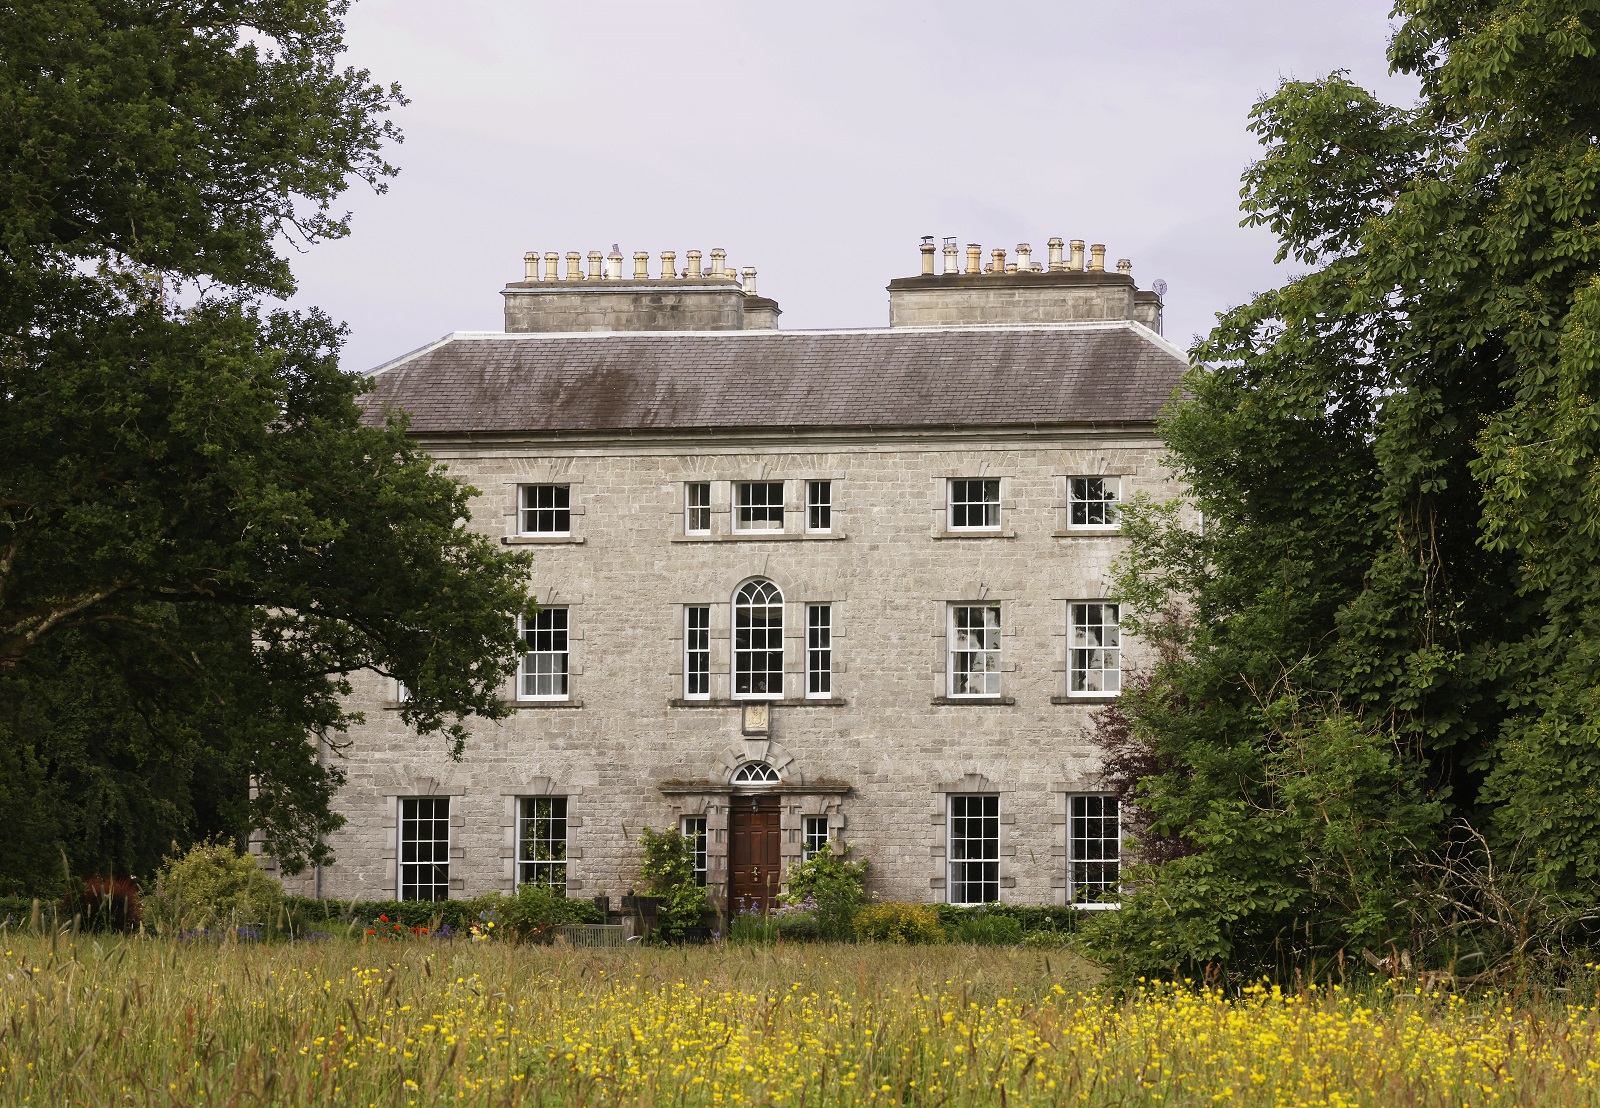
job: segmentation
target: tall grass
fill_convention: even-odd
[[[1261,989],[1233,998],[1187,988],[1154,987],[1122,999],[1096,993],[1092,968],[1065,953],[974,947],[798,946],[595,951],[425,940],[244,944],[129,938],[55,940],[11,935],[0,966],[0,1101],[9,1104],[631,1104],[936,1105],[1111,1104],[1380,1105],[1596,1104],[1600,1019],[1592,990],[1578,1002],[1461,999],[1406,986],[1288,994]]]

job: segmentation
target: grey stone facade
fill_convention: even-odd
[[[472,525],[493,540],[536,553],[533,584],[541,606],[567,608],[570,644],[567,699],[520,702],[508,721],[478,724],[461,763],[400,725],[393,686],[377,677],[360,680],[356,705],[368,715],[344,757],[348,780],[335,805],[348,822],[332,841],[337,863],[292,885],[343,898],[396,895],[399,803],[406,796],[450,797],[450,890],[453,897],[514,888],[517,799],[539,795],[568,798],[568,889],[573,895],[624,894],[637,881],[637,832],[701,814],[708,823],[709,887],[719,891],[727,878],[729,802],[747,792],[780,796],[783,863],[799,859],[804,817],[817,816],[871,862],[871,888],[888,899],[945,900],[948,795],[979,793],[1000,796],[1000,899],[1033,905],[1065,902],[1067,795],[1100,789],[1091,718],[1106,696],[1068,694],[1068,605],[1105,597],[1108,566],[1125,542],[1113,529],[1069,527],[1068,479],[1089,474],[1119,478],[1121,494],[1174,495],[1150,421],[1185,369],[1180,354],[1138,322],[1115,324],[1157,366],[1139,410],[1096,413],[1093,389],[1048,419],[1016,417],[1037,389],[997,405],[967,404],[965,419],[934,424],[807,426],[762,414],[804,402],[810,374],[748,394],[746,417],[696,423],[691,414],[651,423],[623,404],[620,427],[588,414],[566,426],[492,427],[498,391],[553,389],[539,359],[609,364],[605,337],[576,352],[545,335],[433,347],[429,364],[405,359],[378,375],[372,405],[418,406],[427,390],[459,389],[461,406],[437,408],[419,435],[450,472],[478,489]],[[731,687],[732,597],[750,578],[768,579],[783,592],[783,696],[752,712]],[[948,687],[951,603],[1000,604],[1001,690],[995,697],[953,698]],[[1000,333],[1005,350],[1101,350],[1096,380],[1112,394],[1132,357],[1100,342],[1098,330],[1053,326]],[[1000,527],[977,533],[950,530],[949,480],[976,477],[1000,480]],[[528,484],[564,485],[570,493],[570,533],[556,537],[521,533],[517,490]],[[783,532],[740,535],[733,526],[737,482],[783,482]],[[832,605],[833,691],[820,699],[806,697],[806,612],[810,604]],[[710,696],[685,696],[685,610],[690,605],[710,608]],[[861,380],[894,382],[893,358],[934,359],[915,342],[900,353],[862,348],[881,363],[848,366]],[[710,533],[685,533],[685,483],[710,483]],[[806,482],[831,481],[831,531],[807,532]],[[949,388],[937,375],[879,387],[908,393],[860,401],[916,408],[919,388]],[[782,783],[745,790],[729,784],[735,768],[752,760],[775,768]],[[806,336],[770,331],[768,339],[731,336],[749,361]],[[1111,274],[1107,297],[1132,311],[1131,278]],[[995,395],[1005,394],[1006,361],[989,369]],[[1129,643],[1121,665],[1137,664],[1138,644]],[[505,369],[508,343],[526,356]],[[554,402],[544,419],[566,419]]]

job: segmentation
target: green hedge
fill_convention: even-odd
[[[425,927],[436,931],[447,925],[454,932],[463,933],[487,917],[498,919],[499,909],[508,898],[491,896],[462,900],[434,901],[346,901],[293,896],[284,898],[293,931],[298,934],[347,931],[357,933],[380,922],[381,916],[406,928]],[[587,922],[604,923],[604,916],[592,900],[575,899],[571,902],[577,916]]]
[[[995,903],[976,907],[961,907],[944,904],[936,905],[941,925],[953,935],[961,930],[964,924],[976,919],[997,917],[1017,920],[1023,935],[1044,931],[1070,935],[1076,931],[1085,914],[1081,909],[1065,906],[1031,906]]]

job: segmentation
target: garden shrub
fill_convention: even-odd
[[[139,927],[143,914],[139,885],[130,878],[110,878],[94,876],[83,881],[76,891],[63,899],[59,906],[59,918],[67,920],[76,918],[81,929],[96,931],[132,931]]]
[[[693,843],[674,829],[658,833],[645,826],[640,837],[642,849],[641,877],[648,893],[659,900],[658,914],[652,938],[660,942],[682,942],[691,928],[701,927],[709,908],[705,890],[695,880]]]
[[[1024,936],[1040,930],[1072,934],[1077,931],[1086,914],[1082,909],[1063,905],[1021,905],[1001,903],[992,903],[984,905],[968,907],[943,904],[935,905],[941,924],[953,934],[965,919],[976,916],[1002,916],[1018,920]]]
[[[1023,939],[1023,928],[1019,919],[1005,913],[980,910],[964,917],[956,923],[953,930],[946,929],[952,941],[980,945],[1018,945]]]
[[[856,935],[863,940],[907,944],[942,943],[946,941],[945,931],[940,925],[937,910],[931,905],[889,901],[866,906],[857,913],[854,923]]]
[[[866,902],[865,877],[868,864],[865,859],[853,862],[846,860],[850,847],[830,842],[824,848],[791,869],[785,880],[785,890],[779,899],[782,904],[811,913],[817,937],[832,940],[847,940],[853,937],[856,916]],[[784,930],[784,937],[790,937],[790,931]]]
[[[164,928],[182,931],[221,928],[231,929],[250,924],[276,926],[284,897],[280,883],[262,870],[253,854],[237,852],[231,839],[198,843],[183,857],[166,859],[160,870],[148,905],[153,921]]]
[[[507,936],[521,942],[547,941],[552,928],[563,925],[605,922],[605,916],[592,900],[568,899],[562,891],[545,885],[528,883],[519,887],[515,895],[509,897],[493,896],[480,899],[481,911],[495,914]]]

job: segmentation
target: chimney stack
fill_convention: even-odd
[[[933,236],[923,236],[919,248],[921,256],[921,274],[925,276],[933,276],[935,271],[935,260],[936,248]]]
[[[584,280],[582,269],[582,255],[575,251],[571,251],[566,254],[567,269],[566,280]]]
[[[615,242],[606,258],[605,275],[608,280],[620,280],[622,276],[622,267],[623,257]]]
[[[1124,258],[1117,261],[1116,268],[1118,273],[1126,275],[1131,275],[1132,264],[1130,259]]]
[[[1031,254],[1031,245],[1027,243],[1017,244],[1016,251],[1017,259],[1016,268],[1018,272],[1028,272],[1032,271]]]
[[[726,276],[725,267],[726,251],[721,248],[713,248],[710,252],[711,265],[710,276],[717,278]]]
[[[676,269],[676,251],[661,251],[661,279],[675,279],[678,275]]]
[[[965,272],[969,275],[977,275],[981,273],[981,259],[982,249],[981,244],[969,243],[966,248],[967,259]]]
[[[954,275],[959,273],[959,254],[954,237],[945,237],[943,244],[943,275]]]
[[[1070,257],[1067,267],[1068,271],[1083,271],[1085,262],[1084,254],[1085,244],[1083,240],[1070,240]]]
[[[1049,270],[1053,272],[1065,271],[1066,266],[1063,260],[1063,253],[1064,241],[1059,237],[1053,237],[1048,241],[1049,256]]]
[[[644,280],[649,278],[648,268],[649,253],[644,251],[636,251],[633,256],[635,265],[634,280]]]
[[[691,249],[686,254],[688,267],[687,278],[697,280],[702,277],[701,266],[701,260],[702,256],[700,251]]]
[[[1105,244],[1091,244],[1090,249],[1090,260],[1087,271],[1094,272],[1105,272]]]
[[[539,253],[535,251],[529,251],[524,254],[525,270],[525,280],[536,282],[539,278]]]

